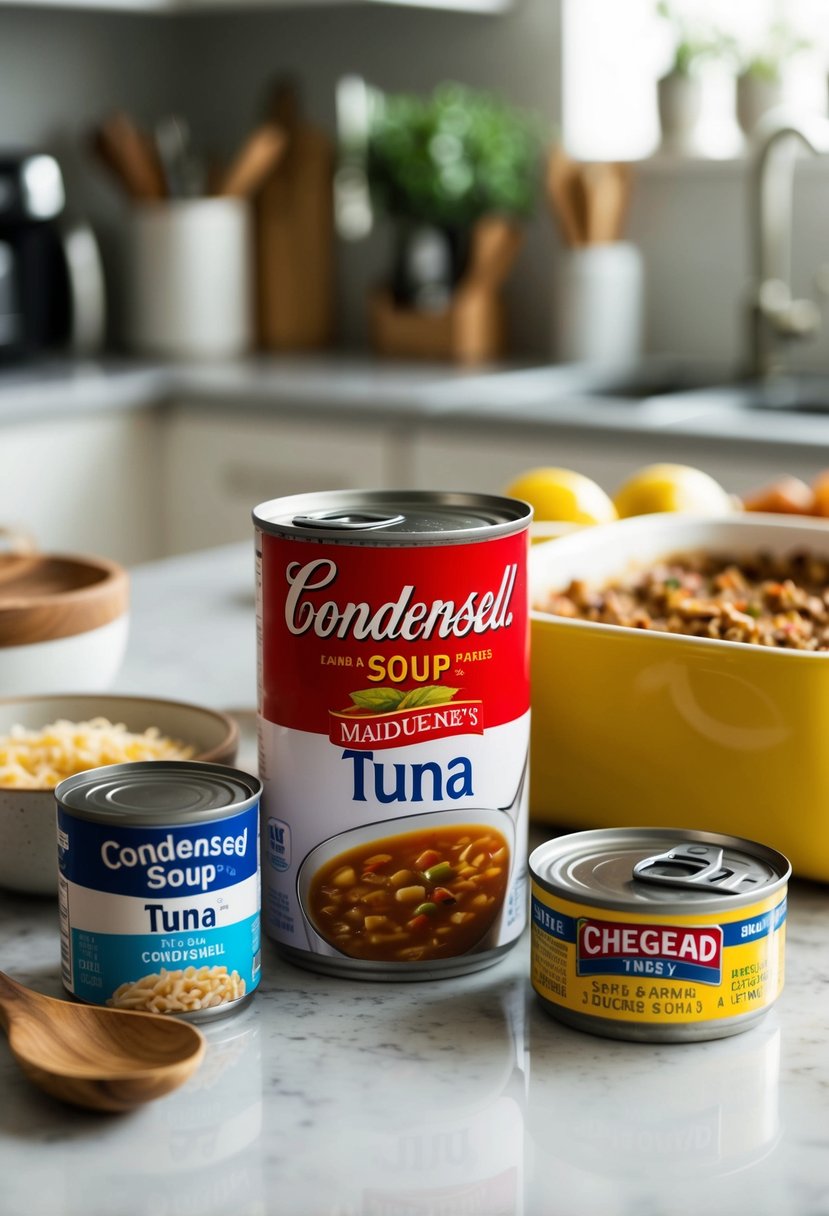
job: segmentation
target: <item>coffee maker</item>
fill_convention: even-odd
[[[56,158],[40,153],[0,152],[0,362],[19,361],[49,352],[92,353],[103,341],[105,307],[103,274],[97,244],[88,224],[69,224],[65,218],[66,197],[62,172]]]

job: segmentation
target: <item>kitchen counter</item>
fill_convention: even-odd
[[[791,888],[786,988],[777,1006],[756,1028],[734,1038],[693,1045],[636,1045],[607,1041],[566,1029],[544,1014],[529,988],[527,939],[495,967],[472,976],[432,983],[376,984],[330,979],[287,965],[265,944],[262,988],[245,1011],[207,1027],[208,1053],[198,1075],[174,1094],[127,1116],[94,1116],[60,1107],[28,1085],[0,1044],[0,1211],[5,1216],[362,1216],[646,1216],[816,1215],[829,1212],[829,950],[826,940],[829,889],[796,881]],[[248,709],[256,698],[252,544],[151,564],[134,572],[131,647],[117,687],[124,691],[153,693]],[[55,903],[2,895],[3,969],[42,991],[60,996],[58,923]],[[243,765],[256,762],[249,713],[244,715]]]
[[[483,368],[375,359],[368,356],[325,353],[316,355],[254,356],[236,361],[162,363],[125,357],[78,361],[51,359],[34,365],[0,370],[0,425],[85,414],[154,408],[173,402],[197,402],[200,407],[339,417],[360,420],[455,426],[476,422],[516,435],[556,432],[588,437],[598,435],[675,437],[691,441],[715,440],[725,446],[829,451],[829,414],[747,409],[704,392],[658,393],[640,400],[588,388],[593,372],[577,365],[499,365]],[[655,357],[644,364],[658,379],[663,366],[670,372],[675,362]]]

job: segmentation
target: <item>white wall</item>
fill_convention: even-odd
[[[69,207],[74,214],[92,217],[102,245],[108,272],[112,273],[123,203],[89,149],[89,132],[104,114],[121,106],[148,124],[173,105],[175,77],[171,25],[167,19],[157,16],[0,6],[0,145],[2,149],[20,147],[47,149],[59,157],[66,181]]]
[[[170,108],[184,110],[210,149],[226,157],[262,112],[271,81],[290,72],[301,82],[309,117],[334,132],[334,85],[341,74],[358,71],[383,88],[424,90],[449,77],[492,88],[541,113],[553,129],[560,116],[560,0],[515,0],[515,10],[503,16],[476,16],[392,7],[313,4],[303,12],[285,9],[221,12],[174,18],[0,7],[0,145],[25,143],[54,148],[63,158],[75,207],[91,211],[103,238],[110,266],[122,212],[121,201],[82,145],[89,126],[108,109],[122,105],[149,124]],[[648,165],[639,172],[630,215],[629,233],[643,248],[648,278],[647,348],[732,362],[743,348],[744,322],[741,307],[748,275],[745,167],[714,162],[670,171]],[[543,359],[549,354],[554,274],[561,249],[542,199],[508,289],[515,353]],[[829,168],[804,165],[797,173],[795,266],[798,289],[810,292],[817,263],[829,260],[829,228],[824,205]],[[368,241],[340,247],[340,341],[350,346],[364,342],[364,294],[388,264],[387,233],[378,230]],[[798,362],[829,368],[829,321],[819,341],[792,353]]]
[[[644,165],[638,172],[630,217],[630,235],[643,249],[647,279],[647,342],[649,350],[676,352],[740,365],[746,351],[746,298],[752,274],[748,223],[750,175],[747,162],[695,162],[683,165]],[[829,164],[803,158],[798,163],[795,175],[793,227],[793,278],[796,292],[817,298],[815,275],[820,265],[829,262],[829,220],[826,203],[829,186]],[[824,300],[824,326],[817,339],[790,347],[792,367],[829,369],[829,311]]]
[[[51,147],[62,156],[76,207],[89,211],[101,229],[111,270],[122,202],[81,145],[89,126],[107,110],[122,105],[148,124],[171,108],[184,112],[207,147],[223,158],[230,154],[263,111],[271,83],[283,73],[293,74],[302,86],[308,116],[334,134],[334,87],[340,75],[356,71],[383,88],[425,90],[448,78],[499,91],[517,104],[537,110],[553,132],[559,113],[559,0],[516,0],[515,11],[498,17],[370,5],[313,3],[307,10],[239,10],[173,18],[0,7],[0,145],[21,142]],[[516,350],[524,354],[547,352],[554,240],[548,218],[542,213],[529,225],[527,241],[508,289]],[[388,262],[387,231],[377,231],[368,241],[340,248],[341,341],[350,345],[364,341],[364,298],[369,284],[381,276]]]
[[[182,70],[182,91],[203,126],[226,154],[265,106],[269,84],[283,71],[294,75],[301,84],[308,116],[328,130],[334,132],[334,88],[340,76],[354,71],[387,91],[425,91],[445,80],[454,79],[499,92],[514,103],[537,111],[553,133],[559,116],[559,0],[516,0],[514,11],[495,17],[393,7],[344,5],[296,11],[198,15],[178,24],[177,62]],[[527,240],[508,290],[516,350],[524,352],[547,351],[554,242],[548,217],[542,211],[529,227]],[[366,241],[340,247],[341,339],[350,344],[362,341],[364,333],[364,301],[368,287],[388,266],[387,230],[383,229]]]

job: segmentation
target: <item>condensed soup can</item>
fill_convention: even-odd
[[[154,761],[119,764],[86,771],[65,779],[56,787],[62,968],[63,984],[73,996],[93,1004],[178,1015],[193,1021],[207,1021],[245,1006],[259,983],[261,971],[259,833],[260,780],[239,770],[211,763]]]
[[[460,493],[347,491],[295,496],[261,504],[253,513],[257,531],[259,676],[259,764],[264,786],[262,823],[263,915],[266,931],[286,955],[311,968],[337,975],[377,979],[457,975],[489,966],[517,941],[526,921],[527,778],[529,718],[527,547],[531,508],[517,500]]]
[[[545,1008],[560,1020],[588,1032],[620,1039],[660,1041],[689,1041],[720,1038],[746,1030],[767,1013],[783,988],[787,883],[792,870],[786,857],[767,846],[732,836],[669,828],[591,830],[563,836],[541,845],[531,853],[531,981]]]

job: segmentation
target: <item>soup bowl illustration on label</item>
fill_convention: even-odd
[[[373,963],[424,963],[490,949],[498,934],[515,863],[515,823],[503,809],[460,809],[408,816],[365,825],[331,837],[313,849],[299,867],[297,882],[299,901],[304,914],[309,950],[329,956],[342,956]]]

